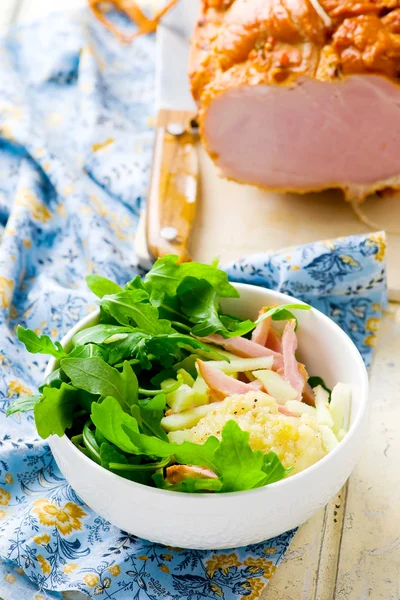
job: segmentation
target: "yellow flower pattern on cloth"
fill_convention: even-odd
[[[230,567],[236,566],[240,566],[240,563],[236,554],[232,553],[228,555],[222,554],[213,556],[211,559],[206,562],[207,571],[211,579],[212,578],[216,570],[221,569],[224,574],[228,574],[227,573]]]
[[[2,488],[0,488],[0,506],[7,506],[9,503],[11,497],[9,492]]]
[[[34,502],[33,512],[37,515],[41,524],[48,526],[55,526],[62,535],[68,535],[72,533],[73,530],[78,531],[82,529],[81,518],[87,515],[79,506],[71,502],[67,503],[61,508],[44,499],[41,499]]]
[[[42,573],[46,575],[50,574],[51,570],[50,564],[43,556],[39,554],[37,557],[37,561],[39,562]]]

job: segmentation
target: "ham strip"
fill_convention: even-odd
[[[272,316],[264,319],[257,325],[252,334],[252,342],[259,344],[271,350],[280,354],[282,353],[281,335],[273,328],[272,323]],[[258,314],[258,318],[262,317],[265,313],[267,309],[266,307],[263,307]]]
[[[188,478],[199,479],[218,479],[218,477],[213,471],[208,468],[188,465],[172,465],[166,469],[166,476],[165,480],[170,484],[175,484],[179,483]]]
[[[299,363],[298,366],[300,374],[304,382],[304,386],[302,396],[302,401],[307,404],[311,406],[315,406],[315,395],[311,387],[308,383],[309,376],[307,370],[303,364]]]
[[[245,394],[251,391],[259,390],[260,388],[252,382],[248,383],[245,383],[227,375],[221,371],[213,368],[209,366],[204,362],[200,360],[197,360],[197,364],[201,375],[210,389],[214,391],[219,395],[225,397],[235,394]]]
[[[271,329],[272,319],[271,317],[267,317],[260,322],[253,331],[252,334],[251,341],[255,343],[265,347],[267,345],[267,341],[270,330]],[[259,311],[258,318],[262,317],[266,311],[265,307]]]
[[[274,367],[279,368],[283,366],[283,361],[282,354],[273,351],[245,338],[239,337],[235,337],[226,339],[217,334],[213,334],[204,338],[199,338],[202,342],[215,344],[221,346],[226,350],[235,354],[243,358],[252,358],[266,356],[273,356],[274,360]]]
[[[279,405],[278,407],[278,411],[282,414],[289,417],[296,417],[299,415],[296,415],[288,410],[284,405]]]
[[[266,347],[280,354],[282,353],[282,341],[280,333],[274,329],[272,326],[269,331],[267,341],[266,343]]]
[[[297,339],[295,329],[296,321],[292,319],[286,323],[282,339],[283,359],[284,364],[283,373],[284,377],[298,393],[297,399],[301,400],[301,397],[304,386],[304,380],[299,370],[299,366],[295,356],[295,354],[297,347]]]

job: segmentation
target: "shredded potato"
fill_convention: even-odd
[[[291,474],[304,470],[322,458],[326,453],[322,443],[322,438],[318,423],[314,417],[305,414],[300,417],[288,417],[278,412],[278,403],[270,396],[261,392],[249,392],[244,395],[233,395],[220,402],[216,403],[216,408],[200,420],[194,428],[186,430],[184,438],[197,443],[204,443],[209,436],[213,435],[221,439],[221,432],[226,422],[232,419],[236,421],[242,430],[249,432],[250,436],[249,442],[252,450],[261,450],[266,453],[272,450],[276,453],[285,467],[293,467]]]

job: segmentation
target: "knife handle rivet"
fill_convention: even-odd
[[[162,228],[160,232],[161,237],[170,242],[178,242],[178,233],[177,229],[173,227],[168,226],[163,228]]]
[[[178,136],[182,135],[185,131],[185,126],[180,123],[169,123],[166,128],[167,132],[174,136]]]

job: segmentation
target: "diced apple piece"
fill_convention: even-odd
[[[208,413],[215,410],[215,403],[212,404],[204,405],[182,412],[163,417],[161,424],[165,431],[169,432],[174,431],[178,431],[184,429],[189,429],[195,426],[199,421],[203,417]]]
[[[178,376],[179,375],[181,375],[182,379],[184,384],[188,385],[191,387],[193,387],[195,381],[194,379],[185,369],[181,368],[177,371]]]
[[[337,434],[337,438],[339,442],[343,440],[347,433],[347,431],[342,428],[342,430],[341,428]]]
[[[339,442],[337,438],[333,432],[331,428],[325,425],[320,425],[319,429],[321,433],[322,439],[322,443],[326,451],[326,452],[330,452],[338,446]]]
[[[207,395],[209,390],[207,384],[201,375],[198,375],[198,376],[195,381],[193,387],[193,391],[194,391],[199,394],[203,395],[203,394]]]
[[[241,372],[250,372],[261,369],[271,369],[273,365],[273,356],[262,356],[264,357],[248,358],[239,358],[235,357],[228,362],[224,361],[207,361],[207,365],[213,368],[221,370],[227,374],[231,374]]]
[[[334,422],[333,429],[334,433],[337,434],[341,428],[347,431],[349,427],[350,411],[352,392],[351,386],[343,383],[339,383],[333,388],[332,392],[330,406],[330,411]]]
[[[177,383],[177,380],[176,380],[172,378],[168,378],[168,379],[163,380],[160,385],[160,388],[164,390],[165,389],[167,389],[171,387]]]
[[[268,370],[260,370],[256,371],[253,371],[253,374],[263,385],[268,394],[275,398],[279,404],[284,404],[289,400],[293,400],[298,396],[298,392],[291,386],[289,382],[285,381],[279,374],[274,371]]]
[[[317,386],[314,390],[315,396],[316,412],[317,420],[320,425],[325,425],[331,428],[335,425],[330,411],[329,404],[329,395],[327,391],[321,386]]]
[[[186,384],[182,384],[176,391],[167,394],[167,403],[174,413],[179,413],[197,406],[208,404],[209,400],[207,392],[201,393]]]
[[[297,400],[288,400],[285,405],[289,411],[297,416],[300,416],[304,414],[315,417],[315,419],[317,415],[316,408],[308,405],[304,403]]]
[[[167,434],[168,438],[171,443],[178,443],[178,444],[182,443],[188,439],[189,439],[190,433],[189,435],[190,430],[188,429],[183,429],[185,430],[172,431]]]

